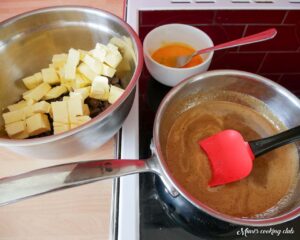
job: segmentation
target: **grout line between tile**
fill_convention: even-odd
[[[280,83],[283,77],[283,73],[281,73],[280,76],[281,77],[279,77],[277,82]]]
[[[260,72],[260,71],[262,68],[264,62],[268,54],[268,52],[266,52],[262,60],[261,61],[259,66],[257,70],[257,73]]]
[[[213,19],[212,20],[212,24],[215,25],[216,23],[217,12],[219,11],[215,10],[214,9]]]
[[[286,12],[282,20],[281,25],[283,25],[286,19],[289,12],[287,9]]]
[[[245,26],[244,24],[244,29],[242,35],[242,37],[244,37],[246,33],[248,28],[248,24],[246,24]],[[240,53],[240,50],[241,46],[239,46],[236,51],[236,52]]]

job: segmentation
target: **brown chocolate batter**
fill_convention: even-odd
[[[249,217],[265,211],[276,205],[282,197],[286,195],[291,189],[296,178],[298,167],[298,155],[295,146],[290,144],[272,151],[254,160],[254,165],[251,174],[246,178],[240,181],[213,188],[208,187],[208,183],[211,177],[211,171],[208,158],[199,146],[197,142],[202,139],[226,129],[233,129],[239,131],[247,141],[253,140],[264,137],[276,134],[279,130],[268,120],[262,115],[256,112],[250,108],[239,104],[222,101],[209,101],[200,104],[182,113],[175,121],[168,135],[166,151],[168,167],[176,180],[192,195],[201,202],[218,211],[232,216],[243,217]]]

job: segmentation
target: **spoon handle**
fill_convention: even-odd
[[[228,42],[213,46],[213,47],[202,49],[197,51],[192,55],[194,56],[196,55],[218,50],[234,47],[242,45],[246,45],[249,44],[263,41],[274,38],[277,33],[277,30],[274,28],[272,28],[267,30],[256,34],[250,35],[246,37],[241,38]]]
[[[249,144],[252,150],[255,157],[257,157],[263,154],[281,146],[300,140],[300,126],[293,128],[273,136],[257,140],[251,141],[249,141]]]

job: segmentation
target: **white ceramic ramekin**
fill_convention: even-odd
[[[176,68],[168,67],[157,62],[153,60],[151,56],[155,50],[168,43],[177,42],[181,42],[189,45],[196,50],[214,46],[210,37],[204,32],[197,28],[188,25],[180,24],[167,24],[156,28],[149,32],[145,38],[143,44],[144,57],[147,68],[152,76],[158,81],[165,85],[170,86],[174,86],[184,79],[193,75],[197,73],[205,72],[209,66],[213,56],[213,52],[201,55],[204,61],[200,64],[196,66],[188,68]]]

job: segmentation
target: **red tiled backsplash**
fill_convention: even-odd
[[[215,53],[210,69],[235,69],[247,71],[259,74],[279,83],[296,93],[300,96],[300,10],[183,10],[169,11],[166,10],[162,11],[141,11],[139,14],[139,33],[142,41],[149,31],[158,26],[171,23],[180,23],[192,25],[206,32],[212,39],[215,44],[235,39],[274,27],[278,30],[277,36],[273,39],[268,41],[241,47],[219,51]]]

